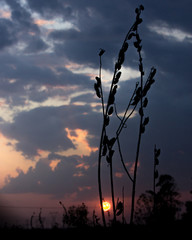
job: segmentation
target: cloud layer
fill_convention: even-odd
[[[36,164],[27,169],[21,166],[17,166],[17,175],[10,173],[1,189],[2,193],[32,193],[50,194],[54,196],[61,197],[72,195],[78,200],[97,198],[97,150],[102,122],[101,109],[99,102],[94,93],[93,80],[98,73],[99,60],[98,55],[100,47],[107,51],[103,57],[103,66],[105,95],[111,79],[115,61],[122,42],[127,31],[134,20],[134,10],[139,1],[129,1],[124,0],[114,1],[88,1],[32,0],[20,1],[5,0],[0,3],[0,75],[0,132],[9,141],[13,151],[20,152],[27,160]],[[149,102],[146,112],[150,117],[150,122],[143,139],[140,160],[138,188],[141,192],[151,187],[153,152],[155,142],[162,150],[160,172],[173,174],[183,191],[188,191],[191,174],[191,122],[192,118],[191,107],[192,92],[191,75],[191,67],[192,33],[190,23],[191,14],[190,9],[192,5],[189,0],[182,1],[146,1],[141,30],[144,64],[146,77],[153,65],[158,69],[156,81],[149,94]],[[138,79],[138,58],[135,50],[132,45],[125,64],[123,79],[120,83],[117,96],[117,112],[122,113]],[[121,137],[123,145],[123,152],[126,157],[127,165],[130,169],[134,160],[138,128],[138,119],[137,114],[130,121]],[[123,185],[128,181],[117,155],[114,170],[117,193]],[[81,153],[79,140],[84,142],[90,152]],[[104,178],[107,182],[108,167],[104,159]],[[114,118],[110,134],[118,125],[118,119]],[[109,191],[106,183],[105,190]]]

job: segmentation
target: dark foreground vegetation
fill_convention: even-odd
[[[35,227],[33,223],[33,217],[31,217],[31,222],[30,229],[26,229],[21,227],[4,225],[0,229],[3,236],[10,237],[14,237],[18,236],[23,237],[51,237],[63,239],[70,237],[97,238],[98,237],[107,238],[115,236],[121,237],[131,237],[151,239],[160,239],[169,237],[172,239],[180,237],[182,238],[187,236],[190,240],[192,224],[192,201],[190,200],[184,203],[180,201],[180,195],[173,177],[169,175],[160,175],[156,187],[156,192],[151,191],[147,191],[141,194],[137,201],[136,210],[134,220],[134,224],[127,224],[125,219],[123,217],[123,211],[116,222],[112,220],[108,222],[107,227],[103,227],[99,218],[94,210],[91,217],[88,211],[88,207],[83,203],[78,206],[71,206],[67,209],[61,201],[59,203],[63,209],[62,225],[59,228],[56,223],[52,228],[46,229],[43,222],[40,209],[39,218],[39,227]],[[181,207],[184,210],[181,212]],[[118,207],[119,201],[116,207]]]
[[[2,236],[11,237],[31,237],[29,238],[37,237],[41,237],[45,238],[48,237],[56,239],[60,238],[61,239],[65,239],[71,237],[82,237],[86,239],[99,238],[107,238],[116,236],[121,237],[128,238],[132,237],[136,238],[157,239],[168,238],[172,239],[180,237],[184,239],[187,239],[182,237],[187,236],[189,240],[191,236],[191,223],[187,224],[181,221],[178,221],[173,224],[167,225],[125,225],[120,224],[120,225],[108,227],[107,228],[101,227],[88,227],[90,226],[72,228],[62,229],[33,229],[11,228],[7,228],[1,229]]]

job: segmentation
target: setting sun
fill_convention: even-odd
[[[105,212],[110,210],[111,206],[109,202],[105,201],[103,203],[103,209]]]

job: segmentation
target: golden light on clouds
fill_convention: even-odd
[[[18,176],[18,175],[21,170],[24,172],[28,172],[26,171],[30,168],[28,167],[35,167],[36,161],[33,161],[25,158],[22,154],[23,153],[15,150],[15,144],[18,143],[14,140],[10,140],[0,133],[0,144],[1,148],[0,161],[0,167],[1,171],[0,178],[0,187],[2,187],[6,184],[4,183],[9,180],[9,177],[7,176],[14,177]]]
[[[56,160],[52,160],[49,165],[52,171],[54,171],[58,164],[59,163],[62,161],[58,159],[54,159]]]
[[[11,18],[11,11],[7,10],[4,10],[0,9],[0,18],[4,18],[9,19]]]
[[[41,19],[38,19],[34,20],[34,23],[40,26],[47,25],[52,25],[56,22],[53,20],[49,20]]]
[[[93,136],[90,136],[87,130],[79,129],[78,128],[73,130],[74,129],[65,128],[65,129],[67,133],[67,137],[71,140],[75,147],[76,148],[67,149],[69,150],[63,151],[58,152],[56,153],[62,156],[69,156],[78,155],[82,157],[85,156],[90,156],[91,153],[97,151],[98,149],[98,147],[92,147],[89,145],[88,138],[90,138]]]

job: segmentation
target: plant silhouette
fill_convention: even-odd
[[[87,225],[88,223],[88,210],[87,206],[83,203],[81,205],[77,206],[70,206],[67,210],[61,201],[58,203],[60,203],[64,210],[63,217],[63,228],[66,224],[69,228],[70,226],[77,227],[82,227]]]
[[[141,54],[142,46],[141,42],[142,42],[139,32],[139,26],[142,22],[141,14],[144,9],[143,5],[140,5],[135,11],[136,15],[136,19],[134,23],[129,30],[124,40],[121,48],[118,55],[118,58],[115,64],[114,71],[110,88],[107,101],[105,105],[102,83],[102,58],[105,52],[105,49],[100,49],[99,56],[99,76],[96,77],[96,83],[94,84],[94,88],[97,96],[101,101],[103,117],[103,123],[102,127],[99,147],[98,160],[98,184],[100,204],[103,223],[104,227],[106,224],[105,217],[103,207],[103,197],[101,179],[101,161],[103,157],[105,157],[110,169],[110,176],[111,194],[113,210],[113,221],[116,222],[116,215],[115,198],[113,178],[113,157],[115,152],[114,147],[115,143],[117,142],[120,159],[124,169],[129,179],[132,183],[132,192],[131,215],[130,222],[133,223],[134,209],[135,197],[138,162],[141,142],[142,135],[144,134],[146,126],[149,121],[149,117],[144,117],[144,110],[147,106],[148,102],[147,94],[152,84],[155,82],[154,77],[156,73],[156,69],[152,67],[149,75],[146,81],[144,83],[144,76],[145,74],[143,64],[143,59]],[[124,63],[127,50],[128,50],[130,41],[133,41],[133,45],[138,53],[138,63],[140,75],[140,81],[135,83],[135,88],[133,92],[128,101],[127,106],[121,119],[117,113],[117,107],[115,101],[117,91],[122,72],[121,68]],[[121,149],[120,139],[119,138],[122,131],[125,127],[128,120],[136,109],[138,105],[140,110],[138,110],[140,118],[139,126],[139,130],[136,153],[135,161],[134,166],[134,174],[132,178],[130,174],[126,167]],[[111,117],[115,114],[119,118],[120,122],[112,138],[109,138],[107,131],[109,124],[110,126]]]
[[[137,207],[135,217],[137,223],[140,224],[168,224],[173,223],[176,219],[176,214],[180,209],[181,205],[181,201],[179,199],[180,195],[177,190],[177,186],[173,177],[169,175],[165,174],[160,176],[156,186],[158,190],[155,196],[155,212],[154,209],[154,192],[152,191],[146,191],[145,193],[141,194],[137,202]]]

